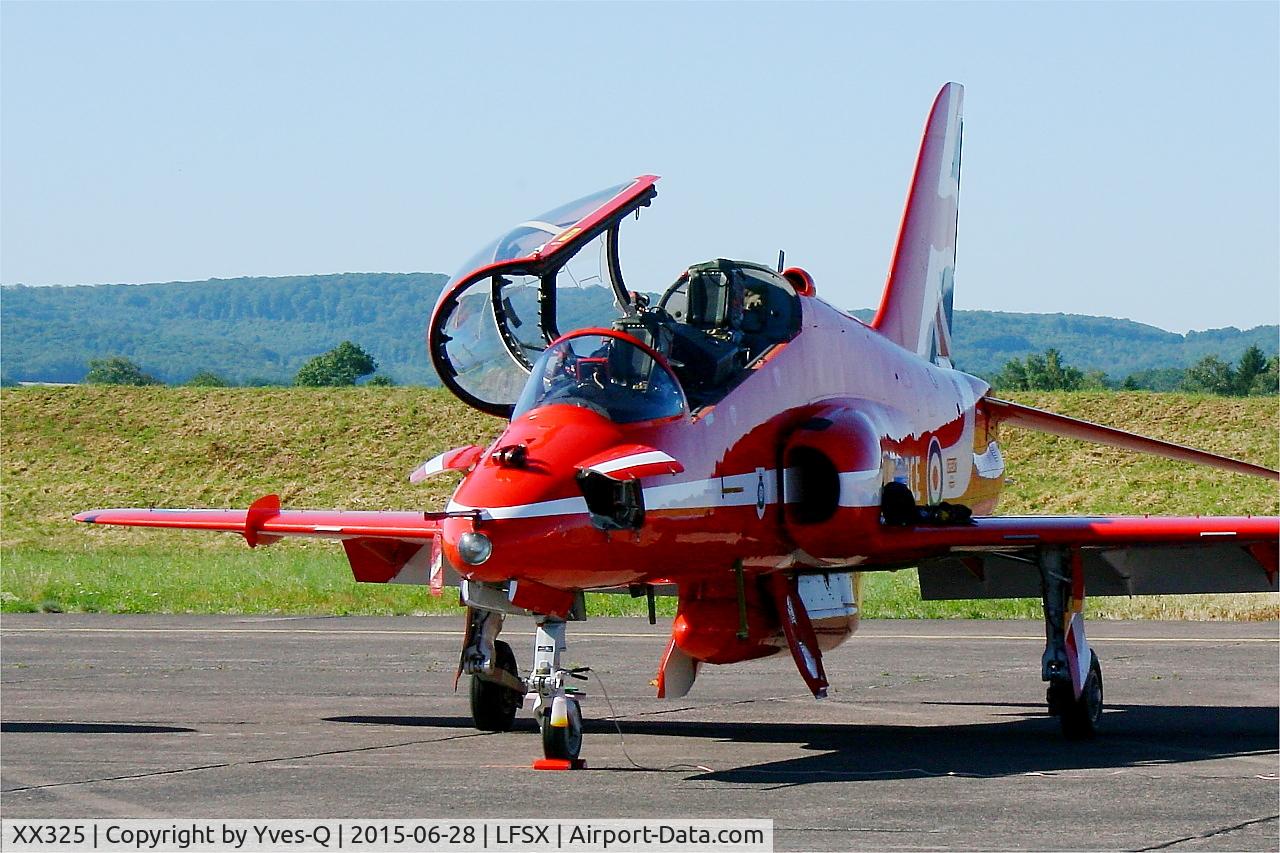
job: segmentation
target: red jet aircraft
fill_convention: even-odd
[[[466,472],[446,509],[435,513],[283,510],[273,494],[244,511],[112,509],[77,514],[82,522],[239,532],[253,546],[292,536],[340,539],[358,581],[431,584],[436,591],[456,571],[467,620],[458,674],[470,674],[472,718],[482,730],[507,730],[529,696],[548,759],[577,760],[583,729],[573,671],[562,665],[567,622],[584,618],[584,590],[609,590],[649,596],[677,595],[679,607],[658,669],[657,695],[677,698],[689,691],[702,664],[731,664],[788,650],[813,695],[826,695],[823,653],[848,639],[858,625],[862,572],[917,567],[923,599],[1037,597],[1043,600],[1047,642],[1042,661],[1048,706],[1068,736],[1088,736],[1098,724],[1104,695],[1100,665],[1084,636],[1084,596],[1277,590],[1279,522],[1276,517],[995,517],[1006,466],[996,438],[1001,427],[1020,427],[1276,480],[1280,474],[1264,467],[995,399],[987,382],[951,367],[951,318],[961,143],[962,87],[950,83],[939,92],[927,122],[882,303],[869,325],[822,301],[806,271],[720,259],[692,265],[661,293],[628,290],[619,265],[619,226],[655,198],[656,176],[640,176],[521,223],[483,248],[444,289],[429,321],[429,355],[444,384],[465,403],[510,422],[494,444],[447,450],[410,474],[414,482],[444,471]],[[499,633],[508,614],[532,614],[538,623],[531,667],[525,675]]]

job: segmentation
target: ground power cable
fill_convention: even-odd
[[[610,720],[613,724],[619,738],[623,754],[631,765],[637,769],[646,771],[663,772],[685,769],[694,769],[709,773],[715,772],[710,768],[701,764],[681,763],[672,764],[662,767],[655,767],[642,765],[633,758],[627,749],[624,736],[618,720],[619,716],[613,704],[600,674],[589,666],[574,668],[571,672],[576,675],[583,675],[590,674],[599,686],[610,711]]]

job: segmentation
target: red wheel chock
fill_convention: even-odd
[[[575,770],[586,769],[586,761],[580,758],[571,760],[565,759],[554,759],[545,758],[536,760],[531,767],[536,770]]]

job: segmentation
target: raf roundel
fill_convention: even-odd
[[[930,443],[928,453],[927,480],[927,491],[929,504],[935,504],[941,502],[943,495],[943,470],[941,445],[935,436]]]

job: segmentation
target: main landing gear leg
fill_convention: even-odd
[[[534,712],[542,737],[545,758],[573,762],[578,759],[582,741],[582,721],[579,700],[581,693],[574,688],[566,687],[566,680],[575,675],[561,665],[561,655],[566,649],[566,622],[552,617],[541,617],[537,624],[533,671],[528,680],[528,690],[536,695]]]
[[[467,626],[458,674],[466,673],[470,675],[470,707],[475,727],[482,731],[509,731],[513,726],[516,713],[523,703],[525,685],[520,676],[514,652],[506,642],[496,639],[504,620],[503,613],[468,606],[467,615]]]
[[[1070,739],[1090,738],[1096,733],[1103,708],[1103,688],[1101,668],[1097,657],[1090,648],[1085,635],[1083,609],[1085,595],[1082,559],[1078,550],[1071,552],[1069,561],[1062,549],[1042,549],[1038,555],[1046,631],[1046,647],[1042,660],[1042,680],[1049,682],[1046,697],[1050,714],[1059,717],[1064,735]]]

